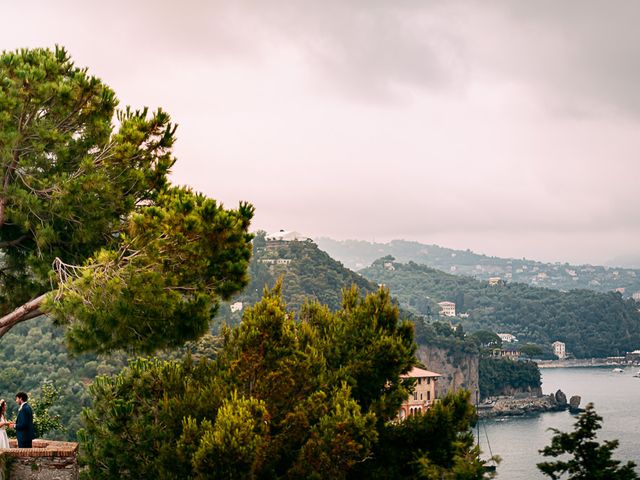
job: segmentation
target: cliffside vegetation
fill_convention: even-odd
[[[640,347],[640,314],[634,301],[623,299],[619,293],[599,293],[586,290],[575,290],[564,292],[514,283],[491,285],[487,282],[467,277],[451,275],[416,263],[399,264],[388,257],[375,261],[372,266],[361,271],[364,276],[372,281],[385,284],[401,304],[415,312],[431,318],[439,318],[439,310],[437,303],[445,300],[455,302],[457,314],[464,314],[465,318],[459,316],[451,320],[464,326],[467,331],[488,330],[516,335],[520,341],[541,345],[546,348],[556,340],[566,342],[567,350],[577,357],[600,357],[623,354]]]
[[[529,361],[515,361],[508,359],[496,358],[482,355],[479,361],[479,381],[480,397],[483,398],[500,395],[510,395],[517,391],[526,392],[532,390],[538,390],[541,386],[541,379],[540,372],[536,363]]]

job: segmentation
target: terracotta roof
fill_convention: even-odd
[[[412,378],[433,377],[442,377],[441,374],[422,369],[417,367],[413,367],[411,371],[406,374],[401,375],[402,378]]]

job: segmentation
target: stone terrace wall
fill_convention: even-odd
[[[15,440],[10,440],[12,448],[8,449],[0,449],[0,459],[2,464],[8,467],[2,473],[4,480],[78,480],[77,452],[78,448],[78,443],[41,440],[34,440],[32,449],[17,448]],[[4,473],[8,469],[8,476]]]

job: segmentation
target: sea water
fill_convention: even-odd
[[[633,376],[638,373],[638,367],[625,367],[622,373],[615,373],[612,367],[603,367],[542,369],[542,386],[544,394],[553,393],[560,389],[566,394],[568,400],[573,394],[582,396],[581,407],[585,407],[587,403],[592,402],[598,414],[603,417],[603,428],[598,431],[598,440],[619,439],[620,445],[614,453],[614,458],[625,461],[632,460],[640,465],[640,379]],[[488,457],[490,451],[503,459],[497,470],[499,479],[527,480],[548,478],[537,471],[536,464],[546,459],[537,452],[549,444],[552,434],[548,428],[556,428],[563,431],[571,431],[577,418],[567,412],[551,412],[522,417],[507,417],[484,420],[480,424],[480,446],[483,452],[483,457]]]

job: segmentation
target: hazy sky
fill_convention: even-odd
[[[562,261],[600,263],[621,255],[640,255],[640,203],[637,198],[640,168],[640,4],[637,0],[597,1],[556,1],[305,0],[104,2],[73,1],[41,2],[4,2],[0,46],[3,50],[59,44],[66,46],[75,60],[114,88],[123,105],[164,107],[179,125],[174,180],[204,192],[232,207],[240,200],[249,200],[258,208],[254,226],[265,230],[294,229],[309,235],[382,241],[405,238],[497,255]]]

